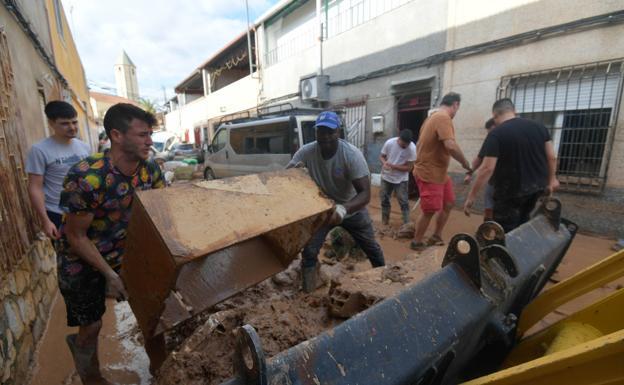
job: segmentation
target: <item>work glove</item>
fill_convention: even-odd
[[[337,204],[331,217],[330,218],[329,224],[333,226],[336,226],[341,224],[343,220],[347,213],[347,210],[343,205]]]

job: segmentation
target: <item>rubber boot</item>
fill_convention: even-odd
[[[386,225],[385,226],[389,225],[389,221],[390,213],[385,211],[386,210],[382,209],[382,225]]]
[[[310,293],[314,291],[318,286],[317,284],[318,280],[317,269],[315,265],[311,267],[302,267],[302,288],[305,293]]]
[[[405,210],[407,211],[402,211],[402,216],[403,224],[406,224],[410,222],[409,211],[410,210]]]
[[[99,366],[98,351],[98,346],[97,342],[91,346],[83,347],[77,346],[76,342],[77,334],[71,334],[66,336],[66,341],[72,354],[77,372],[83,385],[112,384],[102,377]]]

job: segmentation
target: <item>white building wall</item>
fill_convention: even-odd
[[[166,114],[165,117],[165,129],[182,138],[187,130],[189,131],[189,137],[190,143],[194,143],[194,137],[193,132],[194,128],[204,125],[211,119],[243,110],[255,107],[257,104],[257,100],[259,89],[259,84],[257,74],[253,76],[248,76],[237,81],[208,95],[181,106],[177,109]]]
[[[491,107],[497,96],[497,88],[502,77],[511,75],[608,60],[624,57],[624,25],[618,24],[540,40],[530,43],[485,54],[481,54],[445,63],[443,90],[462,94],[462,106],[455,120],[457,140],[469,159],[475,157],[485,136],[484,123],[491,115]],[[536,29],[615,11],[621,9],[621,2],[611,1],[572,1],[554,0],[506,2],[502,10],[503,4],[486,2],[498,12],[480,20],[475,10],[484,10],[485,1],[451,0],[451,8],[449,17],[455,25],[449,32],[447,50],[480,43]],[[616,125],[615,138],[607,176],[607,187],[624,187],[624,115],[620,104],[619,120]],[[459,165],[452,161],[451,171],[461,172]]]
[[[308,2],[284,18],[279,19],[270,25],[263,25],[257,30],[259,43],[262,83],[260,101],[264,102],[299,92],[299,80],[302,76],[316,73],[319,66],[317,38],[318,34],[316,27],[316,10],[315,1]]]
[[[321,19],[329,24],[329,36],[323,43],[323,68],[335,67],[330,76],[330,82],[391,65],[401,63],[423,57],[421,53],[407,51],[388,57],[370,56],[421,39],[427,39],[438,34],[444,34],[446,27],[446,1],[411,0],[343,0],[340,6],[331,7],[327,17],[323,12]],[[260,27],[258,31],[263,83],[261,96],[264,101],[299,92],[299,81],[301,77],[317,73],[321,61],[319,48],[317,42],[316,12],[315,1],[309,2],[280,21],[272,24],[266,28]],[[292,41],[297,43],[293,49],[285,49],[277,54],[276,50],[279,45],[290,47]]]
[[[444,1],[413,0],[403,0],[392,8],[388,7],[386,11],[354,27],[334,36],[330,35],[323,45],[323,57],[324,67],[330,67],[355,60],[421,39],[426,39],[432,35],[444,33],[446,28],[446,5]],[[386,60],[376,60],[372,62],[358,62],[357,71],[362,72],[394,64],[400,64],[408,60],[412,60],[423,56],[418,52],[406,52],[401,56],[387,57]],[[336,15],[335,17],[348,19],[362,17],[368,13],[358,7],[342,9],[343,16]],[[366,8],[375,4],[375,0],[365,0],[362,7]],[[329,24],[333,23],[330,17]],[[357,74],[352,72],[351,76]],[[329,79],[332,81],[340,79]]]
[[[478,0],[447,0],[449,4],[448,21],[448,29],[454,29],[454,33],[449,35],[449,49],[464,47],[541,28],[565,23],[580,19],[608,13],[622,9],[622,0],[510,0],[500,1]]]

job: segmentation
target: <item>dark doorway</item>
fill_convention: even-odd
[[[419,137],[420,128],[427,116],[427,110],[415,110],[409,111],[399,111],[399,131],[407,129],[411,130],[414,138],[414,143],[417,143],[418,135]]]
[[[398,131],[405,129],[411,130],[413,135],[413,140],[415,144],[417,143],[421,127],[427,116],[428,111],[430,107],[430,91],[419,93],[400,96],[398,100]],[[410,198],[417,198],[419,195],[412,173],[409,173],[409,194]]]

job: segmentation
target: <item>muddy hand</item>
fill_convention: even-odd
[[[59,231],[55,225],[55,224],[48,220],[43,226],[43,230],[46,235],[50,238],[55,240],[59,238],[60,234],[59,235]]]
[[[560,186],[559,180],[555,179],[551,181],[550,182],[548,186],[546,192],[548,196],[552,196],[552,195]]]
[[[112,273],[111,275],[106,277],[107,281],[107,288],[106,295],[109,297],[114,298],[118,301],[122,301],[126,300],[128,296],[124,285],[121,279],[118,274]]]
[[[336,205],[335,209],[328,221],[330,226],[336,226],[341,224],[347,212],[346,208],[342,205]]]

